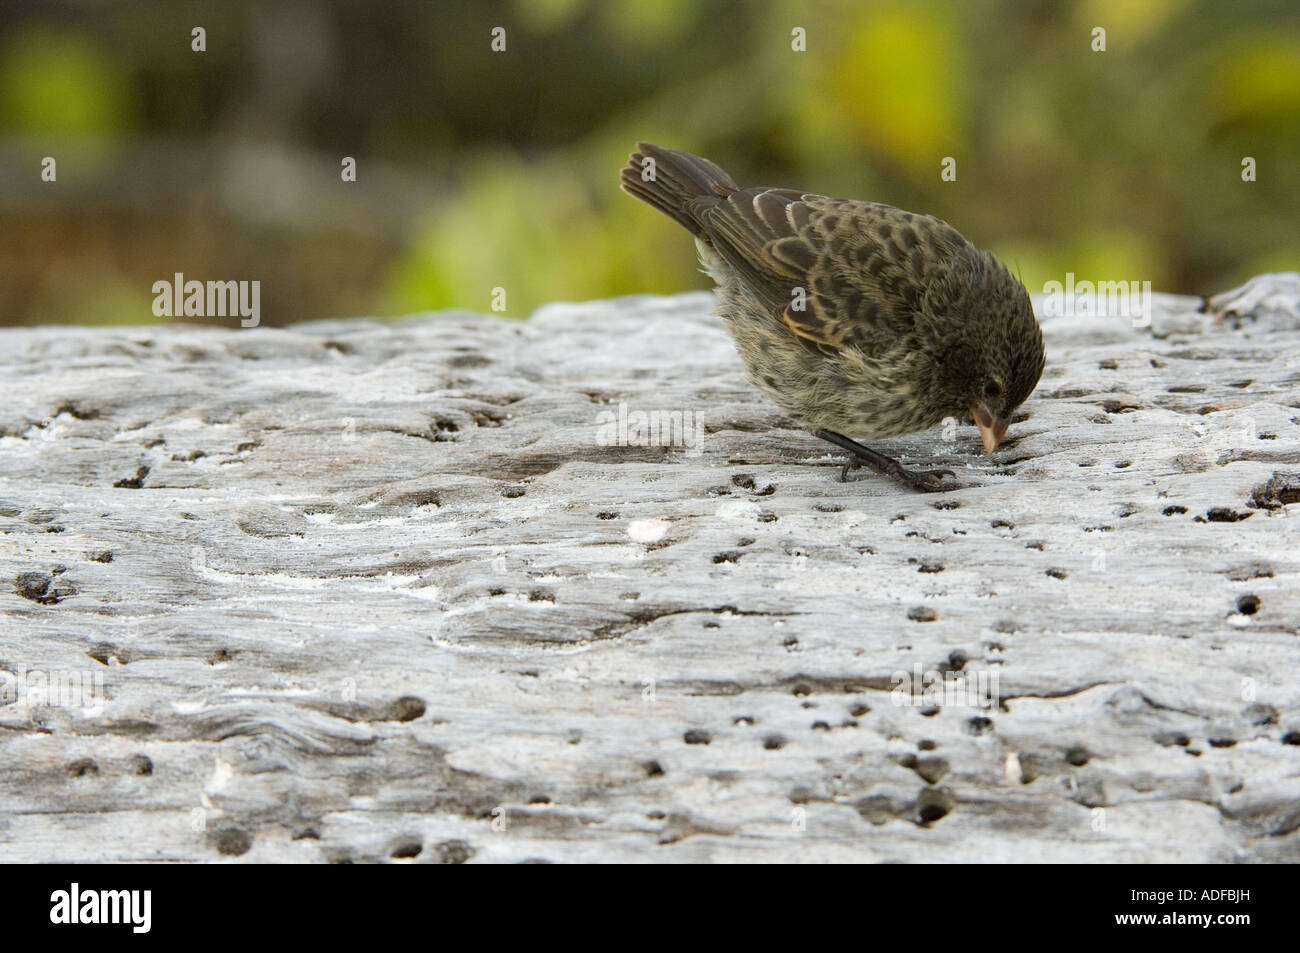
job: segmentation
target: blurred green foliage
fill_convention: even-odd
[[[130,128],[131,97],[121,66],[88,35],[42,25],[16,34],[6,45],[0,63],[0,112],[7,128],[20,133],[77,134],[102,137],[119,134]]]
[[[1033,290],[1072,271],[1078,278],[1150,280],[1158,290],[1204,294],[1266,270],[1300,270],[1300,17],[1294,3],[1163,0],[739,3],[722,0],[406,0],[402,2],[5,0],[0,28],[0,210],[0,322],[152,322],[150,285],[179,271],[200,279],[260,278],[265,323],[348,314],[395,314],[442,308],[489,309],[494,288],[505,288],[508,314],[522,316],[543,302],[706,287],[689,238],[668,220],[617,191],[617,172],[639,138],[703,153],[747,184],[779,185],[881,201],[938,215],[1002,256]],[[40,181],[42,157],[58,159],[58,182]],[[339,179],[342,156],[357,158],[357,182]],[[491,30],[506,28],[507,51],[491,51]],[[940,180],[943,157],[956,159],[957,181]],[[1244,156],[1256,159],[1258,181],[1242,182]],[[207,51],[191,50],[193,27],[205,27]],[[794,28],[806,31],[806,52],[791,49]],[[1093,50],[1096,27],[1106,30],[1106,51]]]

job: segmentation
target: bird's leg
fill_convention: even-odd
[[[830,442],[851,453],[853,457],[841,472],[841,482],[847,482],[847,472],[865,462],[878,472],[891,476],[914,489],[922,491],[932,491],[947,489],[941,485],[946,477],[955,477],[955,472],[945,469],[918,471],[908,470],[897,461],[838,433],[826,430],[817,430],[814,435]]]

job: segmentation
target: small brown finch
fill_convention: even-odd
[[[874,440],[926,429],[949,417],[972,417],[989,454],[1004,438],[1011,414],[1037,386],[1045,359],[1041,332],[1025,288],[990,253],[980,251],[944,221],[877,203],[838,199],[781,188],[741,188],[716,164],[689,153],[640,143],[621,173],[621,189],[674,219],[695,235],[701,263],[719,287],[719,312],[754,382],[805,428],[877,469],[921,490],[941,489],[951,470],[912,471],[843,434]]]

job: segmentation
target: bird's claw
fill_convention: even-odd
[[[953,489],[943,484],[946,478],[956,478],[955,472],[947,469],[939,469],[923,471],[911,471],[904,467],[896,460],[862,445],[839,433],[822,429],[813,434],[851,453],[840,473],[840,482],[850,482],[848,478],[849,471],[858,468],[865,462],[876,471],[890,476],[915,490],[929,492]]]
[[[955,472],[948,469],[939,469],[920,471],[909,470],[899,465],[885,469],[887,474],[916,490],[924,492],[934,492],[952,489],[952,487],[944,485],[946,480],[956,478]],[[849,472],[860,468],[864,465],[861,459],[853,457],[841,467],[840,482],[855,482],[849,479]]]
[[[946,479],[956,479],[955,471],[947,469],[939,469],[923,471],[910,471],[900,466],[897,471],[890,474],[915,489],[924,492],[935,492],[952,488],[944,485]]]

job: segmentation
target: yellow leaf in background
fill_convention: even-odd
[[[691,281],[694,250],[687,234],[667,219],[617,191],[617,170],[626,157],[623,145],[591,153],[558,154],[547,162],[526,161],[512,153],[479,158],[466,166],[474,170],[457,193],[424,215],[414,242],[388,275],[384,310],[398,313],[454,307],[488,311],[493,287],[506,289],[507,317],[525,317],[542,303],[591,299],[633,291],[666,293],[708,286],[703,279]],[[585,183],[602,181],[604,191],[593,194]]]
[[[1211,110],[1218,119],[1252,119],[1266,121],[1285,118],[1300,127],[1300,36],[1256,36],[1246,38],[1224,55],[1215,68],[1211,99]]]
[[[547,32],[559,29],[567,25],[582,9],[584,5],[583,0],[516,0],[511,5],[511,18],[520,21],[538,32]]]
[[[608,33],[628,46],[655,47],[676,37],[693,22],[690,14],[695,5],[691,0],[605,0],[595,6]]]
[[[1066,272],[1073,272],[1076,281],[1151,281],[1153,288],[1159,290],[1169,286],[1165,257],[1160,248],[1158,238],[1138,231],[1104,230],[1096,229],[1086,233],[1071,244],[1068,254],[1059,256],[1060,273],[1054,276],[1055,280],[1064,281]]]
[[[1064,280],[1050,254],[1037,247],[1032,239],[1028,238],[1020,241],[1010,240],[991,244],[989,248],[1031,294],[1041,292],[1046,282],[1053,280]]]
[[[88,37],[77,32],[38,27],[15,34],[0,53],[0,124],[18,133],[93,136],[111,135],[129,125],[131,96],[121,67]]]
[[[870,150],[883,151],[909,166],[924,167],[924,175],[933,176],[939,156],[957,148],[964,138],[956,120],[961,110],[961,68],[959,50],[955,40],[952,8],[918,4],[869,11],[848,28],[848,40],[837,50],[828,83],[843,122],[853,129],[859,142]]]
[[[1181,13],[1187,5],[1186,0],[1086,0],[1075,8],[1074,22],[1079,29],[1081,50],[1089,49],[1091,28],[1101,27],[1106,30],[1108,51],[1119,50],[1130,50],[1143,40],[1161,30],[1173,18]]]

